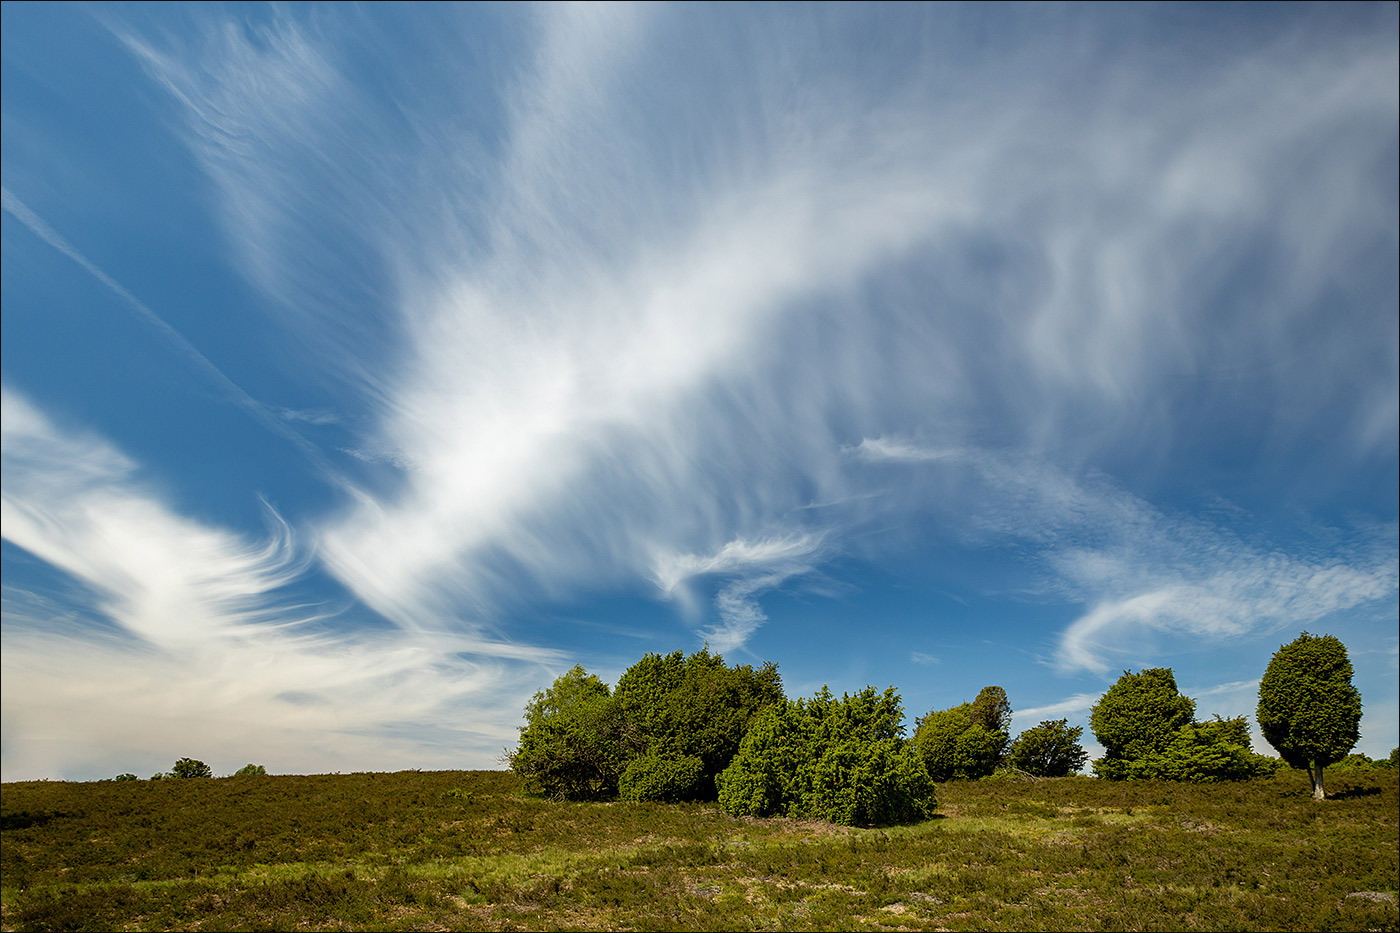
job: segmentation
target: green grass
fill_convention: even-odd
[[[1375,771],[1331,778],[1335,798],[1315,803],[1300,772],[1237,784],[1109,783],[1086,778],[948,783],[939,787],[940,817],[915,826],[851,829],[811,821],[734,819],[711,805],[559,803],[524,796],[509,772],[460,772],[287,776],[125,783],[30,782],[3,785],[3,930],[437,929],[1300,930],[1395,930],[1399,840],[1396,772]]]

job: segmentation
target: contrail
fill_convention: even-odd
[[[275,415],[228,377],[181,334],[123,286],[82,254],[6,188],[0,187],[4,210],[16,218],[38,237],[74,261],[125,302],[143,322],[152,328],[180,353],[220,387],[228,398],[251,415],[265,427],[294,444],[318,467],[332,477],[340,475],[316,447]]]

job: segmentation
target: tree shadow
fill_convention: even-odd
[[[1377,795],[1383,793],[1379,787],[1370,786],[1368,787],[1350,787],[1334,793],[1328,793],[1327,799],[1349,799]]]

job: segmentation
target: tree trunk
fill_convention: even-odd
[[[1312,795],[1314,800],[1322,800],[1326,798],[1323,781],[1323,766],[1315,762],[1310,762],[1308,766],[1308,771],[1313,793]]]

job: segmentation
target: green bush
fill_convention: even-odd
[[[615,795],[627,755],[621,719],[607,685],[577,665],[556,680],[550,688],[536,694],[526,709],[519,745],[508,757],[511,768],[524,778],[528,789],[551,797],[569,799],[597,799]]]
[[[764,707],[784,699],[776,664],[769,663],[756,670],[747,665],[731,667],[706,648],[687,656],[678,650],[667,655],[648,654],[622,673],[613,695],[626,729],[632,755],[679,761],[692,758],[702,761],[702,770],[685,799],[717,799],[716,777],[731,763],[754,716]]]
[[[641,801],[676,802],[696,799],[697,787],[704,775],[705,767],[702,759],[692,756],[664,757],[653,755],[644,755],[632,760],[622,774],[619,787],[619,797],[624,800]]]
[[[913,741],[931,777],[936,781],[982,778],[993,774],[1006,755],[1009,738],[1007,731],[1012,711],[1002,687],[990,686],[983,689],[972,703],[965,703],[946,710],[932,711],[920,721]]]
[[[1135,674],[1126,670],[1091,709],[1091,726],[1098,741],[1105,748],[1105,755],[1094,763],[1093,770],[1098,776],[1112,780],[1129,778],[1131,762],[1143,760],[1162,753],[1173,740],[1178,730],[1190,724],[1195,711],[1195,701],[1180,694],[1171,668],[1153,668]]]
[[[1255,714],[1264,737],[1291,767],[1307,769],[1315,798],[1324,799],[1323,768],[1342,760],[1357,742],[1362,709],[1360,694],[1352,684],[1353,668],[1342,641],[1333,636],[1314,636],[1305,631],[1294,642],[1280,647],[1268,665],[1259,685],[1259,704]]]
[[[179,779],[207,778],[212,777],[212,771],[208,765],[201,761],[186,757],[180,759],[176,762],[167,776]]]
[[[267,776],[266,768],[262,765],[250,763],[244,766],[233,773],[232,777],[255,776]]]
[[[768,706],[757,718],[742,743],[737,757],[719,777],[719,803],[733,815],[811,817],[849,825],[909,823],[929,818],[936,808],[935,787],[919,755],[902,737],[902,709],[898,694],[891,687],[881,694],[869,687],[857,694],[835,699],[826,687],[812,698]]]
[[[707,648],[687,656],[678,650],[668,655],[648,654],[622,674],[614,691],[578,666],[558,679],[550,689],[538,694],[527,708],[518,748],[507,756],[512,768],[526,779],[530,790],[569,799],[601,799],[620,794],[627,799],[716,799],[716,776],[731,762],[756,712],[784,697],[775,665],[731,667]],[[692,775],[696,761],[701,769]]]
[[[1045,777],[1062,777],[1078,772],[1089,758],[1079,742],[1084,727],[1068,727],[1066,718],[1055,721],[1043,721],[1038,725],[1021,733],[1011,745],[1006,761],[1011,767],[1033,775]]]
[[[112,780],[119,782],[125,782],[138,781],[139,779],[134,773],[123,773],[116,776]]]

